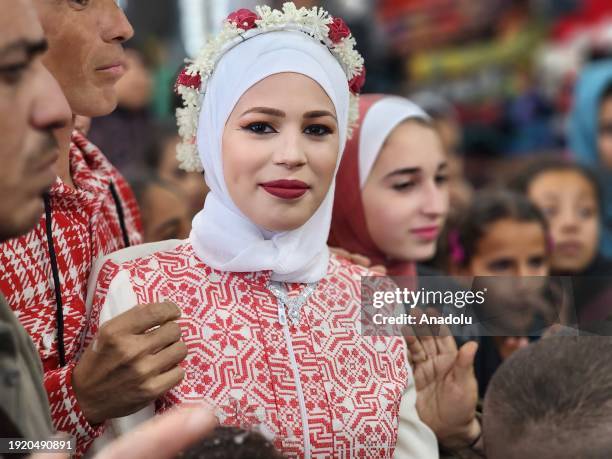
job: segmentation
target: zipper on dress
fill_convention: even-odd
[[[286,314],[285,307],[282,301],[278,300],[277,299],[278,307],[278,314],[279,322],[283,327],[287,325],[287,316]]]
[[[290,361],[293,372],[302,421],[304,448],[304,458],[310,459],[311,455],[311,448],[309,436],[309,431],[307,413],[305,404],[305,400],[300,378],[299,371],[293,347],[289,328],[285,311],[285,307],[282,301],[278,300],[279,310],[279,322],[282,324]]]

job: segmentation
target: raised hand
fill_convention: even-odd
[[[91,424],[98,424],[108,419],[129,415],[143,408],[180,382],[184,376],[184,370],[179,365],[187,355],[186,345],[181,341],[181,333],[179,325],[174,321],[180,317],[180,309],[170,302],[136,306],[102,325],[98,335],[86,350],[73,371],[73,386],[78,400],[85,416]]]
[[[474,359],[478,346],[476,342],[468,342],[458,349],[454,338],[446,326],[432,327],[424,324],[404,329],[404,335],[408,346],[410,363],[413,369],[417,394],[416,408],[422,421],[429,426],[436,435],[440,443],[447,449],[462,449],[472,444],[480,435],[481,427],[476,415],[476,408],[478,400],[478,385],[474,373]],[[411,311],[416,317],[416,323],[419,323],[423,312],[416,308]],[[436,315],[435,310],[428,310],[426,315]]]

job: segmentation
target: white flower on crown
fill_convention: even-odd
[[[194,60],[187,61],[187,65],[178,78],[175,89],[183,100],[183,108],[178,108],[176,114],[179,133],[182,141],[177,148],[177,156],[181,168],[187,171],[202,172],[203,168],[197,149],[196,137],[200,110],[208,82],[218,62],[226,52],[246,39],[263,33],[280,30],[296,30],[304,32],[327,46],[340,63],[346,75],[351,94],[350,101],[348,134],[350,138],[359,116],[359,93],[365,78],[364,60],[356,48],[356,43],[344,21],[339,18],[334,18],[322,8],[316,7],[309,9],[303,7],[298,9],[293,3],[288,2],[283,5],[282,10],[273,9],[268,6],[257,6],[254,12],[244,9],[232,13],[225,21],[220,33],[208,42]]]

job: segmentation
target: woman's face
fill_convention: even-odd
[[[395,128],[387,139],[362,190],[362,197],[368,230],[376,246],[391,259],[402,261],[416,261],[428,259],[434,255],[438,236],[446,218],[449,200],[447,181],[447,164],[441,142],[433,129],[415,121],[406,121]]]
[[[294,73],[282,73],[270,76],[259,82],[246,91],[236,105],[226,124],[222,141],[224,179],[229,193],[236,206],[255,224],[269,231],[289,231],[304,225],[320,206],[332,183],[339,152],[339,128],[333,103],[318,83],[303,75]]]
[[[606,167],[612,169],[612,97],[607,97],[602,102],[600,106],[598,133],[598,147],[601,160]]]
[[[548,220],[554,244],[551,260],[552,270],[559,272],[577,273],[583,270],[592,262],[596,255],[599,239],[599,220],[598,199],[594,188],[590,181],[581,174],[575,171],[560,170],[541,173],[530,184],[528,191],[529,198],[540,208]]]

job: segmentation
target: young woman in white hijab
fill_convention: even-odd
[[[354,40],[341,20],[329,18],[322,9],[298,9],[286,3],[281,12],[259,7],[256,14],[243,9],[230,16],[221,34],[179,79],[179,88],[186,101],[186,109],[178,114],[181,133],[187,141],[179,155],[187,166],[203,167],[210,190],[203,211],[195,217],[190,239],[128,249],[106,258],[95,275],[90,336],[96,336],[98,325],[136,304],[173,302],[182,310],[178,322],[188,354],[182,366],[186,377],[156,402],[158,413],[178,404],[202,402],[215,407],[220,424],[259,430],[287,457],[394,457],[437,458],[435,435],[419,420],[414,407],[415,393],[405,343],[401,337],[371,337],[360,334],[360,277],[373,273],[329,254],[327,245],[334,195],[334,180],[351,122],[350,101],[358,90],[363,64],[354,47]],[[396,451],[400,408],[403,413],[404,450]],[[155,352],[180,352],[175,345]]]

